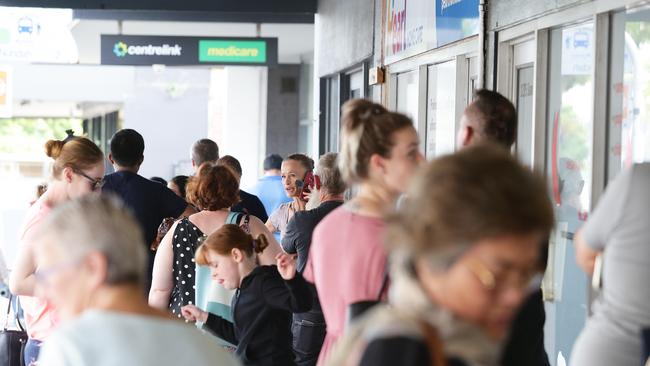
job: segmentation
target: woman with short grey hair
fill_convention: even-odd
[[[146,261],[142,232],[132,216],[116,198],[93,195],[60,206],[48,217],[31,241],[35,249],[38,269],[35,276],[37,291],[54,306],[63,323],[46,342],[39,358],[39,365],[176,365],[180,354],[184,356],[183,363],[197,365],[237,365],[234,360],[211,340],[193,327],[174,320],[165,312],[150,307],[142,295],[143,281],[145,277]]]

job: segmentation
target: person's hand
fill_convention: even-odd
[[[188,321],[192,322],[196,322],[198,321],[204,323],[206,322],[208,317],[208,313],[193,305],[186,305],[181,308],[181,313],[184,318]]]
[[[285,280],[290,280],[294,278],[296,273],[296,262],[293,256],[285,253],[280,253],[275,257],[277,264],[277,269],[281,276]]]
[[[321,203],[320,196],[320,190],[315,188],[310,192],[309,199],[306,204],[305,207],[306,210],[311,210],[318,207]]]
[[[162,239],[173,225],[175,221],[175,219],[171,217],[170,217],[163,219],[163,220],[159,226],[157,231],[157,235],[153,242],[152,242],[150,246],[150,250],[155,251],[156,251]]]
[[[301,194],[301,197],[302,201],[307,202],[309,201],[314,194],[314,189],[313,187],[309,187],[309,189],[305,189]]]

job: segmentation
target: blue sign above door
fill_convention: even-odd
[[[478,34],[479,30],[479,0],[436,0],[436,38],[438,47]]]

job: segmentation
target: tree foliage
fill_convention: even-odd
[[[78,135],[82,134],[82,121],[79,119],[57,118],[15,118],[11,119],[0,119],[0,153],[21,154],[33,154],[43,152],[43,147],[46,141],[52,139],[64,139],[66,136],[66,130],[71,129]]]

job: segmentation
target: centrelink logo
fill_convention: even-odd
[[[114,44],[113,52],[116,56],[121,58],[127,56],[177,56],[181,56],[182,48],[179,44],[172,45],[166,44],[155,46],[150,44],[146,45],[128,45],[124,42],[120,41]]]
[[[128,52],[128,46],[123,42],[117,42],[114,46],[113,50],[114,54],[118,57],[125,57]]]

